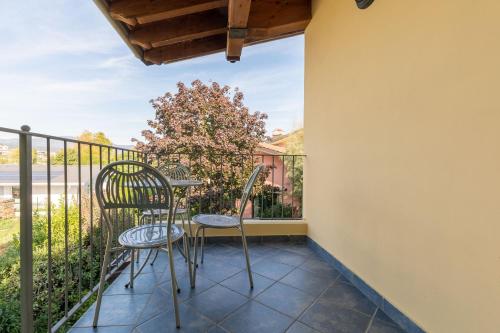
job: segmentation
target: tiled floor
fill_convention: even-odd
[[[277,333],[281,332],[298,333],[331,333],[341,332],[394,333],[405,332],[329,265],[318,258],[304,243],[250,243],[250,250],[254,280],[254,289],[250,290],[241,246],[237,244],[215,244],[206,246],[205,260],[197,272],[196,289],[190,289],[186,264],[180,255],[176,254],[175,267],[181,289],[180,306],[181,328],[176,330],[171,295],[170,274],[165,254],[161,254],[154,266],[149,265],[135,282],[134,290],[124,288],[128,277],[127,268],[106,291],[101,309],[99,327],[95,330],[91,327],[94,305],[81,317],[70,332],[77,333],[95,332],[100,333],[199,332],[222,333]]]

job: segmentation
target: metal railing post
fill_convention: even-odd
[[[34,331],[33,322],[33,278],[32,223],[32,139],[29,133],[30,129],[26,124],[20,128],[24,133],[19,133],[19,157],[20,179],[20,290],[21,318],[21,333],[31,333]]]

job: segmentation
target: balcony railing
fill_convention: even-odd
[[[13,321],[21,322],[21,332],[54,332],[66,330],[88,304],[92,301],[97,288],[98,277],[104,252],[105,231],[101,225],[100,212],[94,198],[94,183],[99,170],[108,163],[120,160],[133,160],[147,162],[154,166],[166,162],[180,162],[189,166],[194,177],[204,181],[204,185],[189,194],[191,213],[231,213],[237,209],[241,179],[245,179],[255,165],[261,163],[267,166],[265,175],[258,185],[249,208],[245,213],[247,218],[260,219],[302,219],[302,173],[303,155],[267,155],[263,154],[194,156],[185,154],[153,155],[125,148],[30,132],[29,127],[25,126],[20,130],[0,128],[0,134],[17,135],[19,144],[18,181],[10,179],[13,188],[18,186],[20,229],[18,241],[11,246],[19,246],[18,265],[5,265],[0,274],[19,277],[18,286],[12,286],[11,295],[0,296],[18,298],[11,301],[19,306],[13,312]],[[126,263],[128,253],[115,253],[108,269],[108,278],[112,278]],[[117,230],[124,230],[139,222],[139,215],[131,214],[120,220]],[[39,148],[35,161],[34,145]],[[33,197],[38,204],[33,208]],[[115,212],[119,214],[129,214],[128,212]],[[0,251],[0,264],[3,257]]]

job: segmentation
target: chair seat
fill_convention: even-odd
[[[167,244],[167,224],[149,224],[140,226],[127,230],[120,235],[118,240],[121,245],[128,248],[145,248],[160,247]],[[177,225],[171,225],[172,238],[171,236],[172,243],[178,240],[184,235],[184,229]]]
[[[142,215],[146,216],[150,216],[153,215],[158,216],[163,215],[168,216],[169,211],[167,210],[169,209],[153,209],[151,210],[144,210],[142,214]],[[178,207],[175,213],[178,214],[185,214],[187,211],[187,209],[185,208]]]
[[[235,216],[220,215],[204,214],[201,214],[193,216],[192,221],[196,223],[207,227],[218,228],[232,228],[240,226],[239,217]]]

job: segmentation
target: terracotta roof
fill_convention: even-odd
[[[256,150],[260,153],[275,155],[283,154],[286,153],[286,149],[283,147],[277,146],[270,143],[261,142]]]

